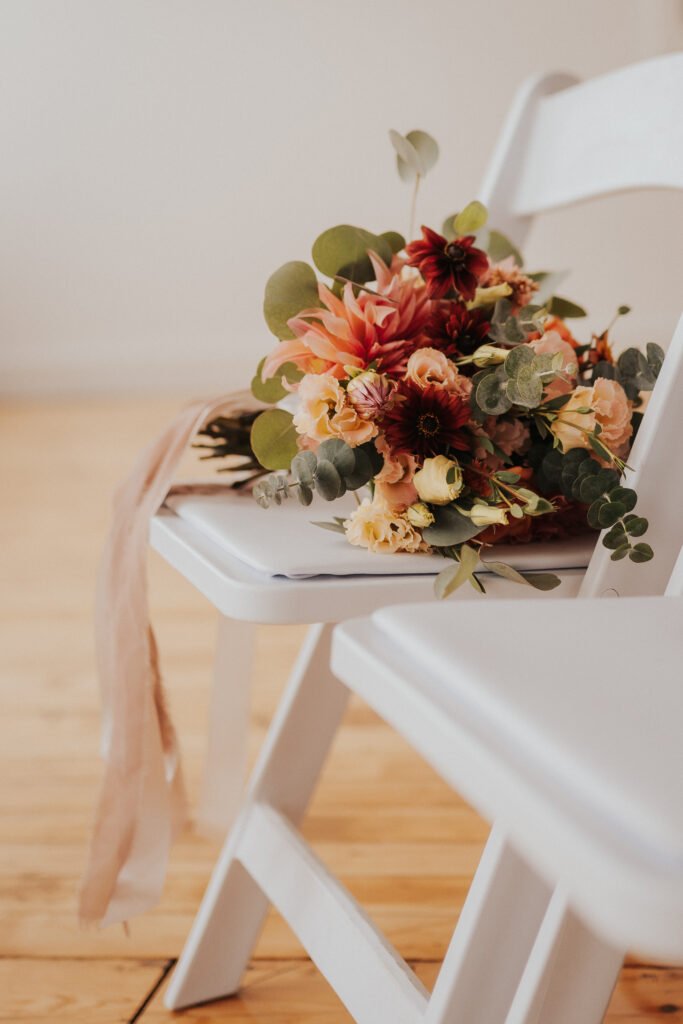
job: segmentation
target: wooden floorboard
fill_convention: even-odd
[[[130,1021],[159,982],[168,961],[179,954],[219,847],[217,840],[188,833],[175,847],[163,900],[155,911],[132,923],[129,937],[120,929],[81,931],[75,920],[75,900],[100,773],[98,757],[98,701],[92,642],[92,593],[97,557],[106,526],[110,494],[140,445],[158,430],[177,402],[153,400],[5,404],[0,411],[0,477],[4,482],[0,521],[0,703],[0,1021],[93,1021]],[[365,707],[353,701],[304,828],[308,838],[429,984],[433,980],[487,833],[486,825]],[[172,707],[181,737],[189,789],[194,801],[198,796],[215,620],[209,605],[155,556],[150,559],[152,604]],[[190,1012],[187,1020],[335,1024],[349,1019],[284,923],[271,913],[239,998]],[[631,966],[624,970],[609,1020],[650,1024],[663,1018],[682,1019],[683,975],[668,969]],[[250,755],[255,755],[303,634],[300,628],[266,627],[258,629]],[[171,1020],[158,993],[137,1017],[145,1023]]]

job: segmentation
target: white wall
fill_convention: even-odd
[[[307,258],[312,240],[324,227],[347,220],[376,230],[407,227],[408,190],[395,175],[386,129],[426,128],[438,138],[443,157],[424,188],[419,217],[434,224],[473,196],[515,86],[534,69],[566,68],[587,76],[668,49],[683,48],[683,14],[679,0],[478,0],[171,0],[0,0],[0,387],[5,393],[158,390],[208,393],[243,380],[272,342],[260,315],[263,284],[271,271],[288,258]],[[617,304],[630,301],[635,311],[624,329],[629,341],[667,337],[682,306],[680,280],[683,195],[624,196],[551,216],[537,229],[529,249],[533,264],[579,267],[566,291],[591,307],[593,326],[601,327]]]

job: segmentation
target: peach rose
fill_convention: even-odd
[[[293,420],[296,431],[319,442],[333,437],[340,438],[353,447],[367,442],[377,434],[376,424],[361,418],[351,404],[347,401],[346,396],[337,379],[329,374],[307,374],[300,380],[297,392],[300,402],[300,407]]]
[[[407,518],[399,514],[375,498],[375,500],[365,499],[344,524],[347,539],[352,545],[360,546],[378,553],[415,552],[425,548],[421,535],[410,523]]]
[[[601,428],[600,439],[610,451],[617,455],[625,454],[632,433],[631,406],[623,389],[617,381],[598,377],[592,387],[580,387],[576,389],[565,406],[558,412],[558,417],[553,423],[551,429],[560,442],[564,451],[577,447],[590,448],[590,442],[585,431],[593,431],[597,422]],[[583,408],[591,409],[589,413],[578,412]]]
[[[554,355],[560,353],[563,359],[561,370],[565,378],[555,377],[545,388],[545,398],[552,399],[571,392],[576,382],[578,371],[578,362],[574,349],[558,332],[553,330],[545,333],[539,338],[528,343],[537,355],[548,354]]]
[[[625,453],[633,430],[631,420],[632,412],[631,405],[622,387],[617,381],[606,378],[600,377],[595,380],[593,387],[593,403],[596,419],[602,428],[600,439],[615,454],[620,455]]]
[[[566,404],[558,412],[557,418],[551,425],[551,430],[560,442],[563,452],[576,448],[590,449],[590,444],[587,432],[592,432],[595,427],[596,419],[592,404],[593,400],[593,387],[581,386],[576,388]],[[589,412],[577,411],[588,408]]]
[[[472,384],[470,379],[461,375],[452,361],[442,352],[434,348],[424,347],[413,352],[408,361],[405,375],[405,379],[409,380],[422,388],[431,385],[445,388],[466,398],[471,392]]]
[[[403,508],[415,502],[418,496],[413,480],[417,465],[416,460],[407,453],[392,453],[384,438],[380,436],[375,443],[377,450],[384,458],[384,465],[375,478],[376,492],[378,498],[393,508]]]
[[[508,457],[514,454],[523,454],[529,446],[530,440],[530,432],[528,426],[520,419],[505,420],[501,419],[495,419],[492,428],[489,432],[492,442]]]

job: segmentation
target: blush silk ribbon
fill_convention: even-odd
[[[104,926],[124,922],[156,905],[161,895],[172,841],[187,820],[187,802],[182,776],[177,735],[170,717],[160,675],[156,643],[148,614],[147,553],[150,522],[167,497],[175,469],[191,438],[214,415],[261,407],[247,391],[193,403],[178,414],[154,442],[141,452],[130,474],[115,493],[111,528],[102,556],[97,585],[95,623],[98,674],[102,693],[104,774],[85,874],[80,891],[79,914],[82,923]]]

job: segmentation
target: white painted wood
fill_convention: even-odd
[[[240,840],[237,855],[245,867],[289,924],[358,1024],[375,1024],[380,1019],[397,1024],[415,1024],[423,1020],[428,994],[424,986],[376,928],[351,895],[326,868],[286,818],[265,804],[256,804],[249,813],[249,820]]]
[[[207,728],[207,743],[202,794],[196,824],[199,832],[224,836],[236,817],[242,800],[247,763],[250,703],[250,683],[254,644],[255,628],[253,623],[235,621],[219,614],[217,624],[214,675]]]
[[[506,663],[497,674],[502,711],[486,718],[478,701],[481,636],[490,626],[463,590],[439,636],[418,654],[366,621],[341,627],[336,640],[334,666],[345,684],[337,682],[329,672],[329,626],[313,632],[270,731],[240,819],[224,849],[167,994],[167,1005],[176,1008],[235,991],[268,905],[264,887],[298,929],[310,951],[360,1021],[389,1019],[383,1008],[367,1002],[383,991],[396,1001],[391,1020],[419,1020],[423,995],[367,920],[290,827],[301,819],[344,709],[348,686],[359,693],[487,817],[498,822],[426,1012],[428,1024],[495,1024],[515,998],[508,1024],[591,1024],[608,993],[620,957],[614,950],[636,946],[662,956],[683,956],[683,887],[676,852],[677,811],[672,803],[672,832],[657,819],[668,859],[665,867],[627,833],[613,837],[609,812],[600,827],[588,808],[567,797],[552,770],[539,771],[528,731],[509,732],[519,717]],[[531,81],[516,101],[480,195],[491,209],[491,222],[521,243],[534,213],[626,187],[683,187],[681,125],[668,103],[683,81],[682,55],[672,55],[576,86],[572,77],[559,74]],[[151,543],[227,615],[244,620],[279,622],[342,621],[387,603],[431,600],[432,578],[265,579],[221,552],[176,517],[162,511],[152,525]],[[530,674],[538,662],[537,687],[547,686],[546,666],[555,665],[556,687],[572,667],[554,657],[563,635],[591,637],[598,613],[603,633],[610,615],[612,641],[620,628],[624,651],[652,617],[629,602],[619,602],[619,616],[605,605],[543,600],[533,604],[496,606],[497,629],[510,629],[507,641],[496,635],[503,651],[513,650],[529,625],[552,646],[548,655],[524,666]],[[638,446],[651,452],[665,420],[676,452],[680,430],[669,416],[681,345],[678,333],[656,404],[668,414],[647,413]],[[425,669],[425,651],[433,655],[445,638],[458,641],[443,657],[472,684],[454,704],[450,675]],[[661,501],[662,481],[672,482],[653,462],[649,472],[637,468],[640,501]],[[602,593],[612,587],[601,555],[583,592]],[[579,968],[581,1018],[572,1012],[567,989],[567,965]],[[376,984],[357,985],[355,935]],[[675,719],[664,700],[650,705],[664,731]],[[492,579],[494,596],[527,597],[523,589]],[[415,606],[401,626],[403,639],[420,619],[433,613]],[[486,957],[495,944],[500,985],[489,985]],[[564,593],[576,594],[582,573],[562,573]],[[335,945],[320,920],[341,921],[342,939]],[[664,519],[662,572],[675,531]],[[634,587],[644,587],[643,566],[633,567]],[[594,694],[582,702],[595,726]],[[581,968],[586,959],[597,968],[594,980]],[[559,879],[566,897],[547,895]],[[664,617],[681,607],[667,598]],[[671,680],[660,679],[664,697],[671,694]],[[609,665],[594,684],[611,679]],[[670,629],[670,642],[678,641],[679,629]],[[654,775],[642,771],[645,789]]]
[[[424,1020],[426,1024],[471,1024],[475,1022],[503,1021],[519,983],[551,896],[551,888],[535,874],[512,846],[499,825],[494,825],[473,881],[431,996]]]
[[[661,56],[576,84],[571,76],[554,74],[531,80],[517,94],[479,194],[491,211],[491,223],[521,245],[536,213],[583,200],[628,189],[661,187],[683,188],[683,123],[680,113],[683,96],[683,53]]]
[[[166,995],[166,1006],[175,1009],[227,995],[236,991],[268,908],[268,900],[235,856],[253,804],[262,799],[283,813],[295,824],[302,816],[315,786],[348,699],[348,690],[330,673],[330,626],[313,626],[308,634],[261,752],[249,786],[244,810],[225,843],[182,954],[172,976]]]
[[[624,951],[612,948],[583,924],[572,911],[564,894],[558,887],[554,893],[508,1014],[504,1024],[598,1024],[602,1021],[623,962]]]
[[[665,592],[667,596],[683,596],[683,546],[677,559]]]
[[[527,163],[530,139],[538,106],[544,97],[560,90],[566,89],[579,81],[576,76],[558,72],[534,75],[522,84],[516,94],[500,133],[479,192],[480,199],[489,210],[489,223],[521,246],[530,227],[532,218],[530,213],[522,214],[516,209],[515,196],[520,178],[524,173]]]
[[[634,566],[628,559],[612,562],[609,553],[600,542],[596,547],[580,591],[580,596],[630,596],[638,594],[663,594],[683,544],[683,474],[680,455],[683,430],[683,315],[669,346],[661,372],[646,409],[642,423],[628,460],[631,468],[627,473],[625,483],[635,489],[639,496],[637,511],[649,520],[649,531],[643,539],[650,543],[655,553],[652,561]]]

